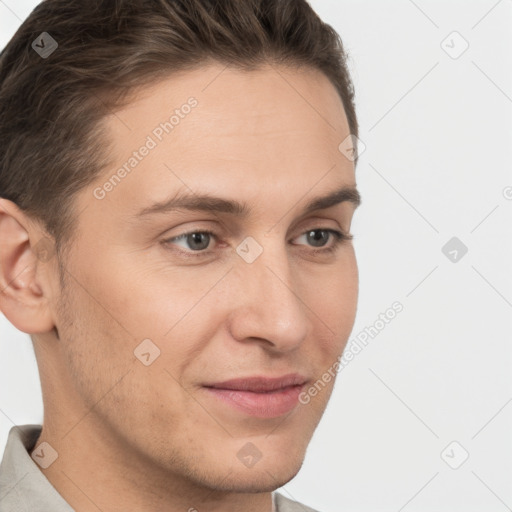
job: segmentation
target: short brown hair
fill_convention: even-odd
[[[197,68],[210,60],[243,69],[252,69],[266,62],[287,65],[309,66],[324,73],[334,85],[343,103],[351,134],[358,136],[353,87],[346,62],[347,56],[339,36],[334,29],[320,19],[305,0],[44,0],[33,11],[0,54],[0,196],[13,201],[24,211],[40,220],[59,246],[69,239],[76,217],[73,207],[73,196],[97,177],[107,164],[106,138],[101,126],[102,118],[121,106],[130,92],[178,71]],[[42,32],[48,32],[58,45],[57,49],[44,59],[31,47]]]

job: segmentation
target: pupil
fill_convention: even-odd
[[[210,236],[206,233],[194,233],[190,235],[189,236],[189,241],[192,247],[193,249],[196,242],[200,244],[201,244],[201,239],[204,235],[206,237]],[[206,243],[201,247],[194,247],[197,249],[204,249],[208,247],[208,238],[206,238]]]
[[[321,233],[320,239],[324,239],[327,237],[327,233],[325,231],[321,230],[313,230],[315,231],[310,231],[309,234],[310,235],[313,233]],[[312,238],[314,242],[318,241],[318,237],[314,236]],[[320,244],[321,247],[324,244]]]

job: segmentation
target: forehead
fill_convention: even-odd
[[[215,62],[210,63],[196,69],[177,72],[157,81],[152,85],[135,90],[130,103],[118,113],[128,121],[140,117],[141,111],[146,111],[148,115],[155,114],[159,118],[191,96],[199,98],[203,107],[203,112],[209,111],[212,115],[221,113],[232,120],[242,121],[241,110],[248,114],[258,114],[263,118],[272,117],[272,112],[281,114],[287,110],[290,117],[296,112],[309,119],[314,116],[331,126],[336,131],[344,121],[343,105],[335,88],[324,74],[318,70],[310,67],[284,66],[273,64],[264,64],[251,70],[243,70]]]
[[[178,73],[139,91],[125,107],[108,117],[105,121],[112,145],[113,165],[99,178],[102,183],[124,165],[123,178],[108,195],[109,203],[127,197],[140,204],[139,198],[150,197],[156,201],[164,199],[170,192],[187,188],[194,192],[225,192],[233,196],[242,195],[250,201],[252,193],[271,187],[277,198],[290,194],[290,183],[294,186],[297,194],[306,193],[315,183],[325,179],[321,189],[332,189],[342,184],[355,184],[353,164],[337,149],[350,132],[342,103],[335,88],[321,72],[308,68],[295,69],[266,65],[251,71],[233,69],[215,62],[199,69]]]

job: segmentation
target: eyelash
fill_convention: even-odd
[[[353,235],[329,228],[316,228],[314,229],[310,229],[302,233],[302,235],[307,234],[313,231],[323,231],[332,234],[334,237],[333,243],[330,247],[323,249],[312,249],[313,254],[328,254],[333,253],[345,242],[353,239]],[[162,241],[162,244],[167,247],[173,242],[183,239],[192,234],[207,234],[217,240],[218,238],[215,232],[206,229],[204,230],[193,230],[171,238]],[[179,252],[185,256],[194,258],[203,256],[209,252],[208,250],[194,251],[184,251],[181,249],[177,249],[177,252]]]

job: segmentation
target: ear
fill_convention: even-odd
[[[13,325],[21,331],[30,334],[44,333],[52,330],[54,326],[50,300],[51,285],[49,281],[54,253],[53,239],[41,229],[21,210],[11,201],[0,198],[0,310]]]

